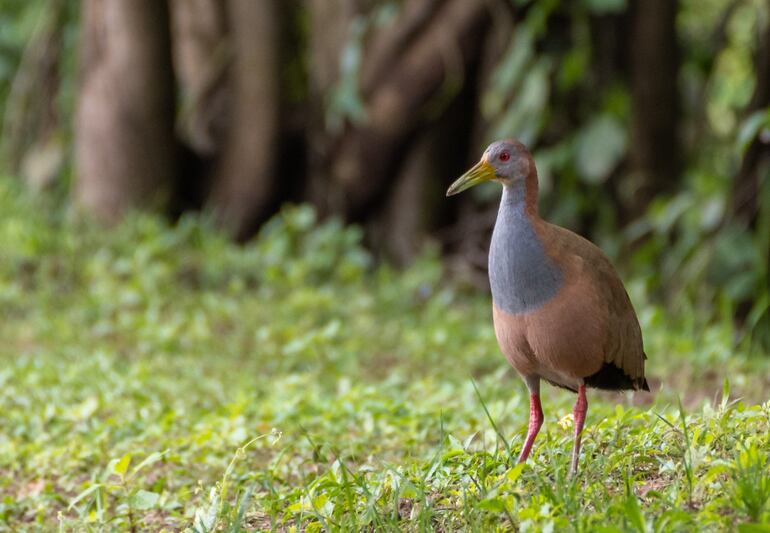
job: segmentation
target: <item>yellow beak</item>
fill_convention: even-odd
[[[496,176],[494,169],[485,159],[483,159],[470,169],[453,183],[446,192],[446,196],[451,196],[461,192],[478,184],[493,180]]]

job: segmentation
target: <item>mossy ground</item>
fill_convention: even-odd
[[[429,254],[405,272],[374,266],[359,244],[359,231],[331,222],[319,226],[308,208],[289,208],[266,227],[258,239],[244,248],[231,244],[198,219],[184,219],[172,228],[155,218],[137,217],[108,232],[78,221],[42,200],[31,200],[0,179],[0,531],[135,531],[340,530],[717,531],[721,530],[770,531],[768,358],[735,347],[731,322],[701,325],[695,311],[672,316],[646,300],[643,280],[628,282],[645,334],[653,394],[591,394],[580,476],[567,480],[573,394],[548,387],[543,390],[546,423],[527,466],[513,463],[524,434],[528,413],[526,389],[498,352],[491,325],[489,298],[446,279],[439,259]]]

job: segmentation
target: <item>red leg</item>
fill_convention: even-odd
[[[585,385],[581,384],[578,389],[578,396],[573,410],[574,426],[574,443],[571,462],[570,475],[576,475],[581,446],[582,433],[588,406],[586,396]]]
[[[527,436],[519,457],[517,462],[521,463],[526,461],[530,453],[532,446],[539,431],[543,423],[544,418],[541,406],[539,395],[533,392],[530,396],[530,415]]]

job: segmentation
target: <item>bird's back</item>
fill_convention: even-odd
[[[493,292],[495,327],[501,348],[515,368],[524,375],[536,375],[557,385],[575,390],[581,381],[589,386],[605,389],[648,389],[644,374],[644,354],[639,323],[623,284],[609,260],[597,246],[569,230],[529,217],[523,223],[530,224],[543,253],[527,238],[527,242],[517,242],[522,236],[522,228],[510,229],[510,223],[521,224],[521,220],[498,217],[490,253],[490,280]],[[533,284],[532,276],[543,276],[548,279],[533,282],[542,297],[532,300],[532,292],[521,287]],[[532,268],[533,257],[557,267],[558,276],[548,267]],[[524,306],[519,303],[528,300],[533,304]],[[517,255],[530,254],[526,261]]]
[[[586,385],[607,389],[638,389],[649,390],[644,374],[644,362],[646,358],[639,322],[627,292],[615,268],[600,248],[581,236],[564,228],[543,222],[541,233],[547,247],[558,263],[568,265],[577,270],[567,277],[583,285],[586,292],[593,293],[596,297],[586,298],[587,320],[602,320],[600,326],[604,334],[604,343],[597,357],[601,357],[604,363],[596,373],[585,377]],[[590,307],[597,306],[597,310]]]

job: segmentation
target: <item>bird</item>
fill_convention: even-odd
[[[499,347],[509,362],[524,380],[529,392],[530,410],[527,434],[518,459],[519,464],[527,460],[544,419],[540,398],[541,380],[578,394],[573,410],[574,438],[570,466],[570,477],[577,473],[583,429],[588,408],[586,387],[610,390],[650,390],[645,375],[645,355],[640,324],[627,292],[615,268],[600,248],[576,233],[543,220],[538,211],[538,177],[535,163],[527,147],[517,140],[506,139],[494,142],[487,147],[478,163],[451,184],[445,195],[452,196],[481,183],[493,181],[502,185],[503,191],[490,243],[488,262],[494,328]]]

